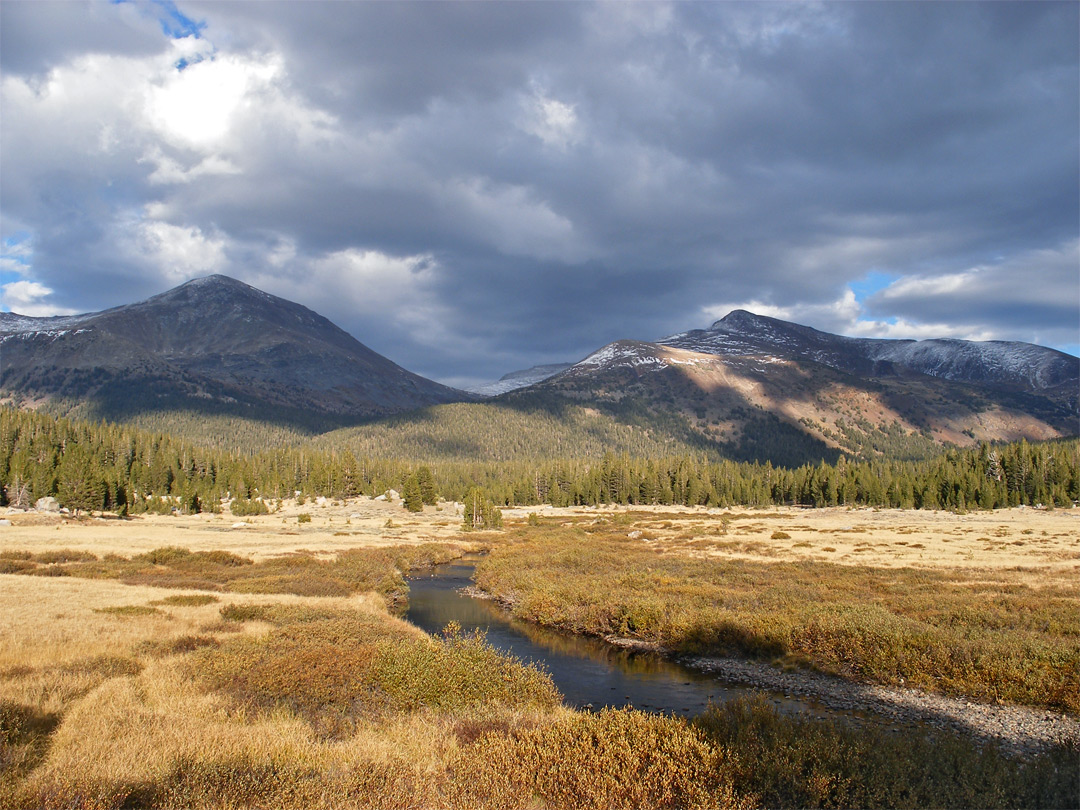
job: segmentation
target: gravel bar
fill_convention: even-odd
[[[815,699],[829,708],[844,711],[870,711],[901,723],[923,724],[970,735],[980,740],[998,744],[1007,755],[1022,756],[1037,753],[1050,747],[1069,743],[1080,744],[1080,719],[1060,712],[1013,705],[993,705],[911,689],[859,683],[819,673],[782,671],[763,663],[729,658],[686,657],[678,659],[684,664],[732,682],[745,683],[764,689]]]

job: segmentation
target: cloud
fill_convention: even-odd
[[[533,92],[522,99],[522,113],[519,125],[524,131],[539,138],[545,145],[562,150],[566,150],[579,139],[579,123],[574,104],[566,103],[545,94],[538,87],[534,87]]]
[[[218,145],[229,132],[235,115],[246,100],[271,84],[280,71],[280,66],[273,59],[261,63],[245,57],[211,56],[165,74],[159,85],[151,88],[149,92],[147,117],[167,141],[177,146],[208,150]],[[202,56],[201,50],[179,48],[186,55],[196,53]]]
[[[6,310],[33,317],[40,317],[75,314],[77,310],[56,306],[45,301],[52,295],[54,291],[40,283],[23,280],[0,285],[0,290],[3,294],[3,303]]]
[[[214,274],[227,269],[226,242],[221,236],[204,234],[200,227],[175,225],[167,222],[145,219],[132,222],[127,226],[127,233],[118,237],[118,247],[129,254],[130,258],[136,263],[150,265],[170,283],[178,284],[196,277]]]
[[[1074,239],[1057,246],[1019,252],[998,261],[939,275],[915,275],[899,279],[867,299],[868,308],[882,315],[925,322],[949,323],[960,329],[984,330],[997,336],[1067,346],[1080,340],[1080,240]]]
[[[1075,345],[1080,156],[1079,8],[1074,4],[394,3],[0,3],[0,141],[0,239],[23,234],[33,254],[1,269],[51,290],[49,305],[85,311],[137,300],[195,275],[221,271],[313,307],[407,368],[440,379],[497,377],[512,368],[581,357],[615,338],[652,338],[706,324],[737,305],[846,334],[990,336]],[[850,293],[870,273],[892,281],[876,293]]]

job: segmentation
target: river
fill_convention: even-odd
[[[756,691],[679,664],[655,653],[618,648],[598,639],[555,631],[514,619],[493,601],[464,596],[459,590],[471,584],[477,557],[468,557],[433,568],[409,580],[410,592],[406,620],[435,635],[453,620],[466,632],[484,631],[489,645],[547,670],[569,706],[576,708],[630,707],[647,711],[693,716],[703,711],[710,701],[719,703]],[[816,702],[766,693],[777,708],[785,712],[808,712],[819,715],[828,712]]]

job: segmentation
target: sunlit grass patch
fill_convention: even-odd
[[[337,737],[350,732],[360,719],[423,709],[458,711],[489,705],[514,708],[554,706],[560,699],[548,676],[490,648],[481,637],[452,631],[437,640],[403,631],[375,616],[339,614],[326,618],[293,616],[294,620],[259,638],[236,638],[216,649],[202,651],[190,660],[191,676],[228,695],[241,704],[265,711],[279,706],[294,711],[321,734]],[[266,618],[268,614],[257,611],[244,614],[249,618]]]
[[[407,589],[402,573],[453,559],[462,553],[460,548],[433,543],[341,551],[326,561],[310,554],[287,554],[255,562],[248,558],[226,551],[195,551],[175,546],[163,547],[127,558],[112,555],[102,559],[79,552],[50,552],[47,561],[29,553],[15,552],[0,561],[0,573],[17,573],[40,576],[71,576],[96,579],[117,579],[127,584],[218,592],[284,594],[314,597],[338,597],[373,590],[392,602],[403,602]]]
[[[459,777],[452,786],[452,795],[458,807],[542,808],[732,808],[753,806],[749,800],[737,798],[727,775],[727,752],[709,745],[699,733],[680,719],[623,710],[606,710],[597,714],[576,714],[549,723],[505,733],[490,733],[462,749],[454,768]]]
[[[994,580],[984,596],[953,580],[947,571],[843,565],[817,561],[779,562],[696,556],[682,548],[666,548],[663,553],[627,538],[624,533],[586,534],[573,528],[521,527],[509,533],[509,542],[493,551],[477,568],[477,584],[508,604],[518,618],[587,634],[636,638],[676,651],[698,654],[746,654],[763,657],[794,656],[823,671],[863,680],[919,687],[991,702],[1004,701],[1080,712],[1080,588],[1070,584],[1035,586]],[[873,545],[863,540],[853,552],[869,552]]]

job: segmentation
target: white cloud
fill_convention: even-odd
[[[249,57],[223,55],[205,59],[189,65],[184,70],[171,70],[158,80],[159,84],[149,90],[147,100],[147,118],[163,137],[178,146],[193,147],[206,150],[214,148],[228,135],[235,116],[245,102],[269,85],[281,71],[280,60],[273,58],[260,62]]]
[[[964,325],[910,321],[902,319],[879,320],[873,318],[856,299],[854,292],[847,288],[840,298],[830,302],[777,306],[754,300],[733,304],[714,305],[703,308],[703,314],[714,321],[736,309],[742,309],[764,316],[808,326],[831,333],[855,337],[902,339],[954,338],[970,340],[984,340],[999,339],[1001,335],[990,330]]]
[[[209,155],[190,168],[186,168],[178,161],[164,154],[160,147],[154,146],[139,162],[155,165],[155,169],[147,181],[152,185],[185,184],[204,176],[240,174],[241,170],[233,163],[227,159],[217,155]]]
[[[537,137],[547,146],[565,151],[579,139],[578,117],[574,105],[565,103],[542,92],[538,87],[534,87],[533,93],[523,98],[522,103],[523,111],[517,124],[522,130]]]
[[[954,294],[978,286],[980,271],[976,269],[934,277],[915,277],[899,279],[878,293],[880,300],[885,301],[909,298],[925,298],[933,296]]]
[[[432,287],[438,268],[434,258],[429,253],[397,257],[374,250],[350,248],[311,258],[297,256],[295,243],[283,238],[266,255],[268,265],[288,271],[288,275],[264,274],[251,279],[251,283],[286,298],[303,302],[321,312],[338,318],[376,317],[401,323],[418,325],[427,320],[436,300]]]
[[[25,234],[19,233],[5,239],[0,242],[0,272],[7,272],[23,276],[28,274],[32,270],[33,248],[33,243],[31,238]]]
[[[132,261],[155,272],[170,283],[178,283],[196,277],[225,271],[227,267],[226,238],[216,234],[206,235],[198,226],[183,226],[157,220],[137,220],[127,223],[119,239],[121,248]]]
[[[76,314],[77,311],[49,304],[45,299],[53,295],[53,290],[39,282],[21,280],[1,285],[3,307],[8,311],[34,317],[41,317]]]

